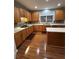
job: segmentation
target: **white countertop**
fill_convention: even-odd
[[[14,29],[14,33],[18,32],[27,28],[31,27],[32,25],[31,24],[27,27],[22,28],[20,27],[15,27]]]
[[[49,26],[54,25],[66,25],[64,24],[55,23],[53,24],[45,24],[41,23],[38,23],[34,24],[28,24],[28,27],[23,28],[19,27],[15,27],[14,29],[14,33],[18,32],[31,26],[36,25],[51,25]],[[53,32],[51,31],[53,30],[48,28],[50,28],[51,27],[47,28],[46,27],[47,31]],[[58,31],[56,30],[58,29],[54,30],[56,29],[53,29],[54,31]],[[58,28],[59,32],[61,29],[59,30]]]
[[[62,23],[61,24],[59,23],[47,23],[49,24],[43,23],[37,23],[32,25],[66,25]]]
[[[47,27],[46,30],[48,32],[65,32],[65,28],[57,28]]]
[[[14,29],[14,33],[21,31],[22,30],[26,28],[17,27],[15,28]]]

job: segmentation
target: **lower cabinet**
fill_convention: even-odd
[[[46,31],[46,27],[43,25],[35,25],[34,27],[34,31],[38,31],[41,32]]]
[[[65,47],[65,33],[63,32],[47,32],[47,45],[59,46],[60,47]]]
[[[27,33],[27,29],[23,29],[25,30],[22,30],[22,40],[25,40],[28,35]]]
[[[14,37],[16,45],[17,48],[20,44],[21,44],[23,40],[22,39],[22,32],[21,31],[16,33],[15,32]]]
[[[26,38],[33,32],[33,27],[28,27],[30,28],[27,28],[21,31],[14,34],[15,43],[17,48],[21,45]]]
[[[43,25],[42,27],[42,31],[45,32],[46,30],[46,26]]]
[[[32,26],[25,29],[14,34],[14,37],[17,48],[21,45],[26,38],[34,31],[41,31],[41,32],[45,31],[45,26],[41,25],[35,25],[37,26]]]

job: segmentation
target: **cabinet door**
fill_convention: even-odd
[[[39,20],[39,12],[32,12],[32,21],[38,22]]]
[[[21,17],[25,17],[24,10],[25,9],[20,8],[20,15]]]
[[[14,34],[14,36],[15,42],[17,47],[21,44],[23,40],[22,41],[22,36],[21,32],[18,32]]]
[[[38,25],[34,26],[34,31],[38,31],[42,32],[43,30],[43,29],[42,25]]]
[[[30,28],[27,28],[27,36],[31,35],[30,34]]]
[[[55,19],[58,20],[64,20],[64,16],[65,14],[64,10],[56,10],[55,13]]]
[[[28,11],[24,10],[25,17],[27,18],[27,12]]]
[[[28,18],[29,21],[31,21],[31,13],[29,11],[25,10],[24,11],[25,17]]]
[[[42,27],[42,31],[45,32],[46,30],[46,26],[43,25]]]
[[[43,26],[41,24],[39,27],[39,31],[42,32],[43,30]]]
[[[14,8],[14,23],[17,23],[21,21],[20,18],[20,12],[19,8],[15,7]]]
[[[32,32],[32,27],[30,27],[28,28],[29,32],[29,36]]]
[[[36,25],[35,27],[34,25],[34,31],[38,31],[39,29],[40,28]]]
[[[27,37],[29,35],[27,33],[27,29],[24,29],[22,32],[22,36],[24,41]]]
[[[28,10],[27,12],[27,17],[30,22],[31,20],[31,14]]]

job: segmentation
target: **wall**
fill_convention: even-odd
[[[53,15],[53,22],[55,19],[55,10],[41,10],[43,11],[39,11],[39,22],[40,20],[40,16],[44,16]]]
[[[41,15],[43,16],[46,15],[44,16],[49,15],[55,15],[55,10],[42,10],[44,11],[40,11],[39,13],[40,17]]]

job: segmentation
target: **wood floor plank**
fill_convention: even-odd
[[[24,45],[20,45],[22,46],[18,49],[19,51],[17,54],[17,58],[15,59],[65,59],[65,49],[61,47],[56,47],[51,45],[47,45],[47,37],[46,33],[37,32],[32,38],[30,42],[30,40],[27,41],[26,39],[25,42],[22,44]]]

